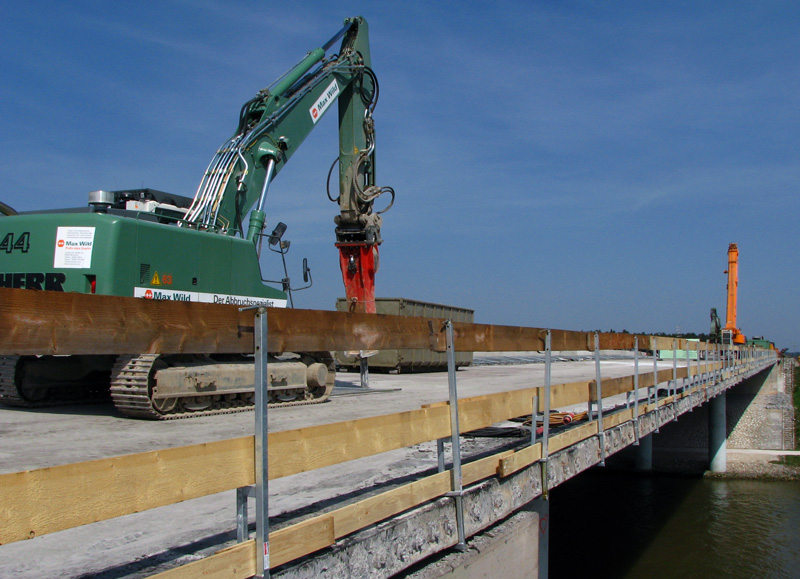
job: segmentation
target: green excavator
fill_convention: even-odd
[[[381,214],[395,202],[392,188],[375,186],[375,135],[373,114],[378,97],[378,80],[371,68],[367,22],[361,17],[347,19],[337,34],[242,106],[234,134],[221,146],[207,168],[193,199],[149,189],[90,192],[88,208],[17,213],[9,205],[0,204],[0,287],[252,306],[285,307],[292,299],[292,288],[288,276],[271,284],[262,275],[259,256],[265,247],[284,254],[288,244],[280,238],[287,227],[281,223],[266,234],[265,204],[270,185],[325,114],[338,100],[339,152],[327,180],[338,162],[339,174],[338,195],[327,194],[339,207],[334,228],[346,293],[352,311],[375,312],[374,281],[381,238]],[[7,356],[0,358],[0,404],[30,407],[80,401],[110,395],[119,411],[130,416],[165,419],[236,411],[251,408],[254,398],[252,358],[237,354],[221,356],[197,352],[174,355],[131,355],[120,351],[119,356]],[[320,403],[328,398],[334,385],[333,357],[327,352],[272,353],[268,390],[272,406]],[[310,272],[304,259],[304,283],[311,284]],[[385,195],[382,210],[375,208],[375,200]]]

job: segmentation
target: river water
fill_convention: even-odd
[[[549,570],[551,579],[591,577],[636,578],[800,578],[800,482],[706,480],[699,477],[661,475],[641,475],[593,469],[552,490],[550,505],[550,549]]]

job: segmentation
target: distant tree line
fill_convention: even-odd
[[[635,334],[642,335],[651,335],[659,337],[693,339],[698,339],[701,341],[710,341],[710,335],[705,333],[681,332],[682,333],[650,332],[635,332]],[[607,332],[611,333],[632,334],[629,331],[624,329],[620,331],[616,331],[610,328]],[[602,334],[603,330],[592,330]]]

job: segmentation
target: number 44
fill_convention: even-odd
[[[19,235],[15,242],[13,233],[7,233],[0,244],[0,250],[3,250],[7,253],[11,253],[16,250],[26,253],[29,251],[30,241],[30,232],[24,232]]]

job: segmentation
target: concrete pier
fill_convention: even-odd
[[[639,445],[636,449],[636,469],[642,471],[648,471],[652,470],[653,464],[653,443],[652,434],[640,437]]]
[[[722,392],[709,401],[709,460],[710,464],[709,469],[715,473],[722,473],[726,472],[727,466],[727,445],[726,398],[726,393]]]

